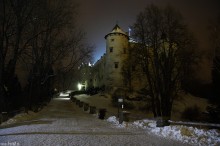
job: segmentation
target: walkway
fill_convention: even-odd
[[[67,98],[54,98],[48,106],[31,118],[25,121],[10,125],[7,127],[0,127],[0,145],[9,145],[11,144],[23,146],[36,146],[40,145],[42,146],[46,145],[61,146],[115,146],[168,146],[179,146],[184,144],[173,141],[166,140],[153,135],[149,135],[147,132],[140,129],[132,128],[118,128],[104,120],[98,119],[95,115],[91,115],[81,109],[73,103]]]

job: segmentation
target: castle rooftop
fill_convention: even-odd
[[[126,33],[120,28],[118,24],[116,24],[110,33],[109,33],[105,36],[105,40],[106,39],[108,35],[115,34],[120,34],[124,35],[128,37],[127,33]]]

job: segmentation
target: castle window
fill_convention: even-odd
[[[108,48],[110,49],[110,52],[113,52],[113,47]]]
[[[113,63],[115,64],[115,68],[118,68],[119,64],[118,62]]]
[[[115,39],[111,39],[111,42],[115,41],[113,40]]]
[[[125,55],[126,53],[126,48],[123,48],[123,51]]]
[[[135,71],[136,70],[136,66],[134,65],[132,65],[132,71]]]

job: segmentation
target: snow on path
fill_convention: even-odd
[[[25,122],[19,121],[15,121],[8,125],[4,125],[4,124],[0,126],[0,146],[7,146],[11,145],[22,146],[36,146],[40,145],[42,146],[51,145],[56,146],[60,145],[67,146],[109,146],[149,146],[170,145],[168,146],[177,145],[179,146],[184,144],[174,141],[168,140],[155,136],[150,135],[145,131],[141,129],[134,128],[119,128],[104,120],[100,120],[95,116],[84,112],[67,98],[54,98],[50,103],[50,104],[37,114],[30,114]],[[25,115],[23,119],[25,121]]]

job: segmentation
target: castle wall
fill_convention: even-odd
[[[123,65],[124,61],[127,57],[128,47],[128,38],[126,35],[118,33],[114,33],[116,34],[111,34],[106,37],[106,61],[105,72],[105,76],[106,86],[111,87],[111,86],[118,87],[122,87],[123,85],[123,78],[121,73],[121,69]]]
[[[144,75],[143,76],[143,71],[140,65],[136,62],[130,60],[135,60],[131,54],[132,49],[130,49],[132,45],[133,44],[129,42],[129,38],[126,33],[122,31],[118,25],[117,25],[113,28],[112,32],[108,33],[105,37],[106,41],[106,52],[90,69],[89,67],[89,71],[84,69],[84,74],[86,71],[87,75],[83,74],[84,78],[83,78],[87,89],[94,87],[95,88],[100,88],[105,87],[106,90],[110,92],[118,88],[127,89],[132,88],[132,90],[137,90],[141,89],[146,86],[146,79]],[[133,68],[133,65],[136,69],[135,70],[131,70],[131,77],[129,77],[130,81],[129,85],[128,86],[128,81],[125,80],[126,76],[124,76],[122,72],[122,68],[125,68],[125,66],[129,67],[129,69]]]

